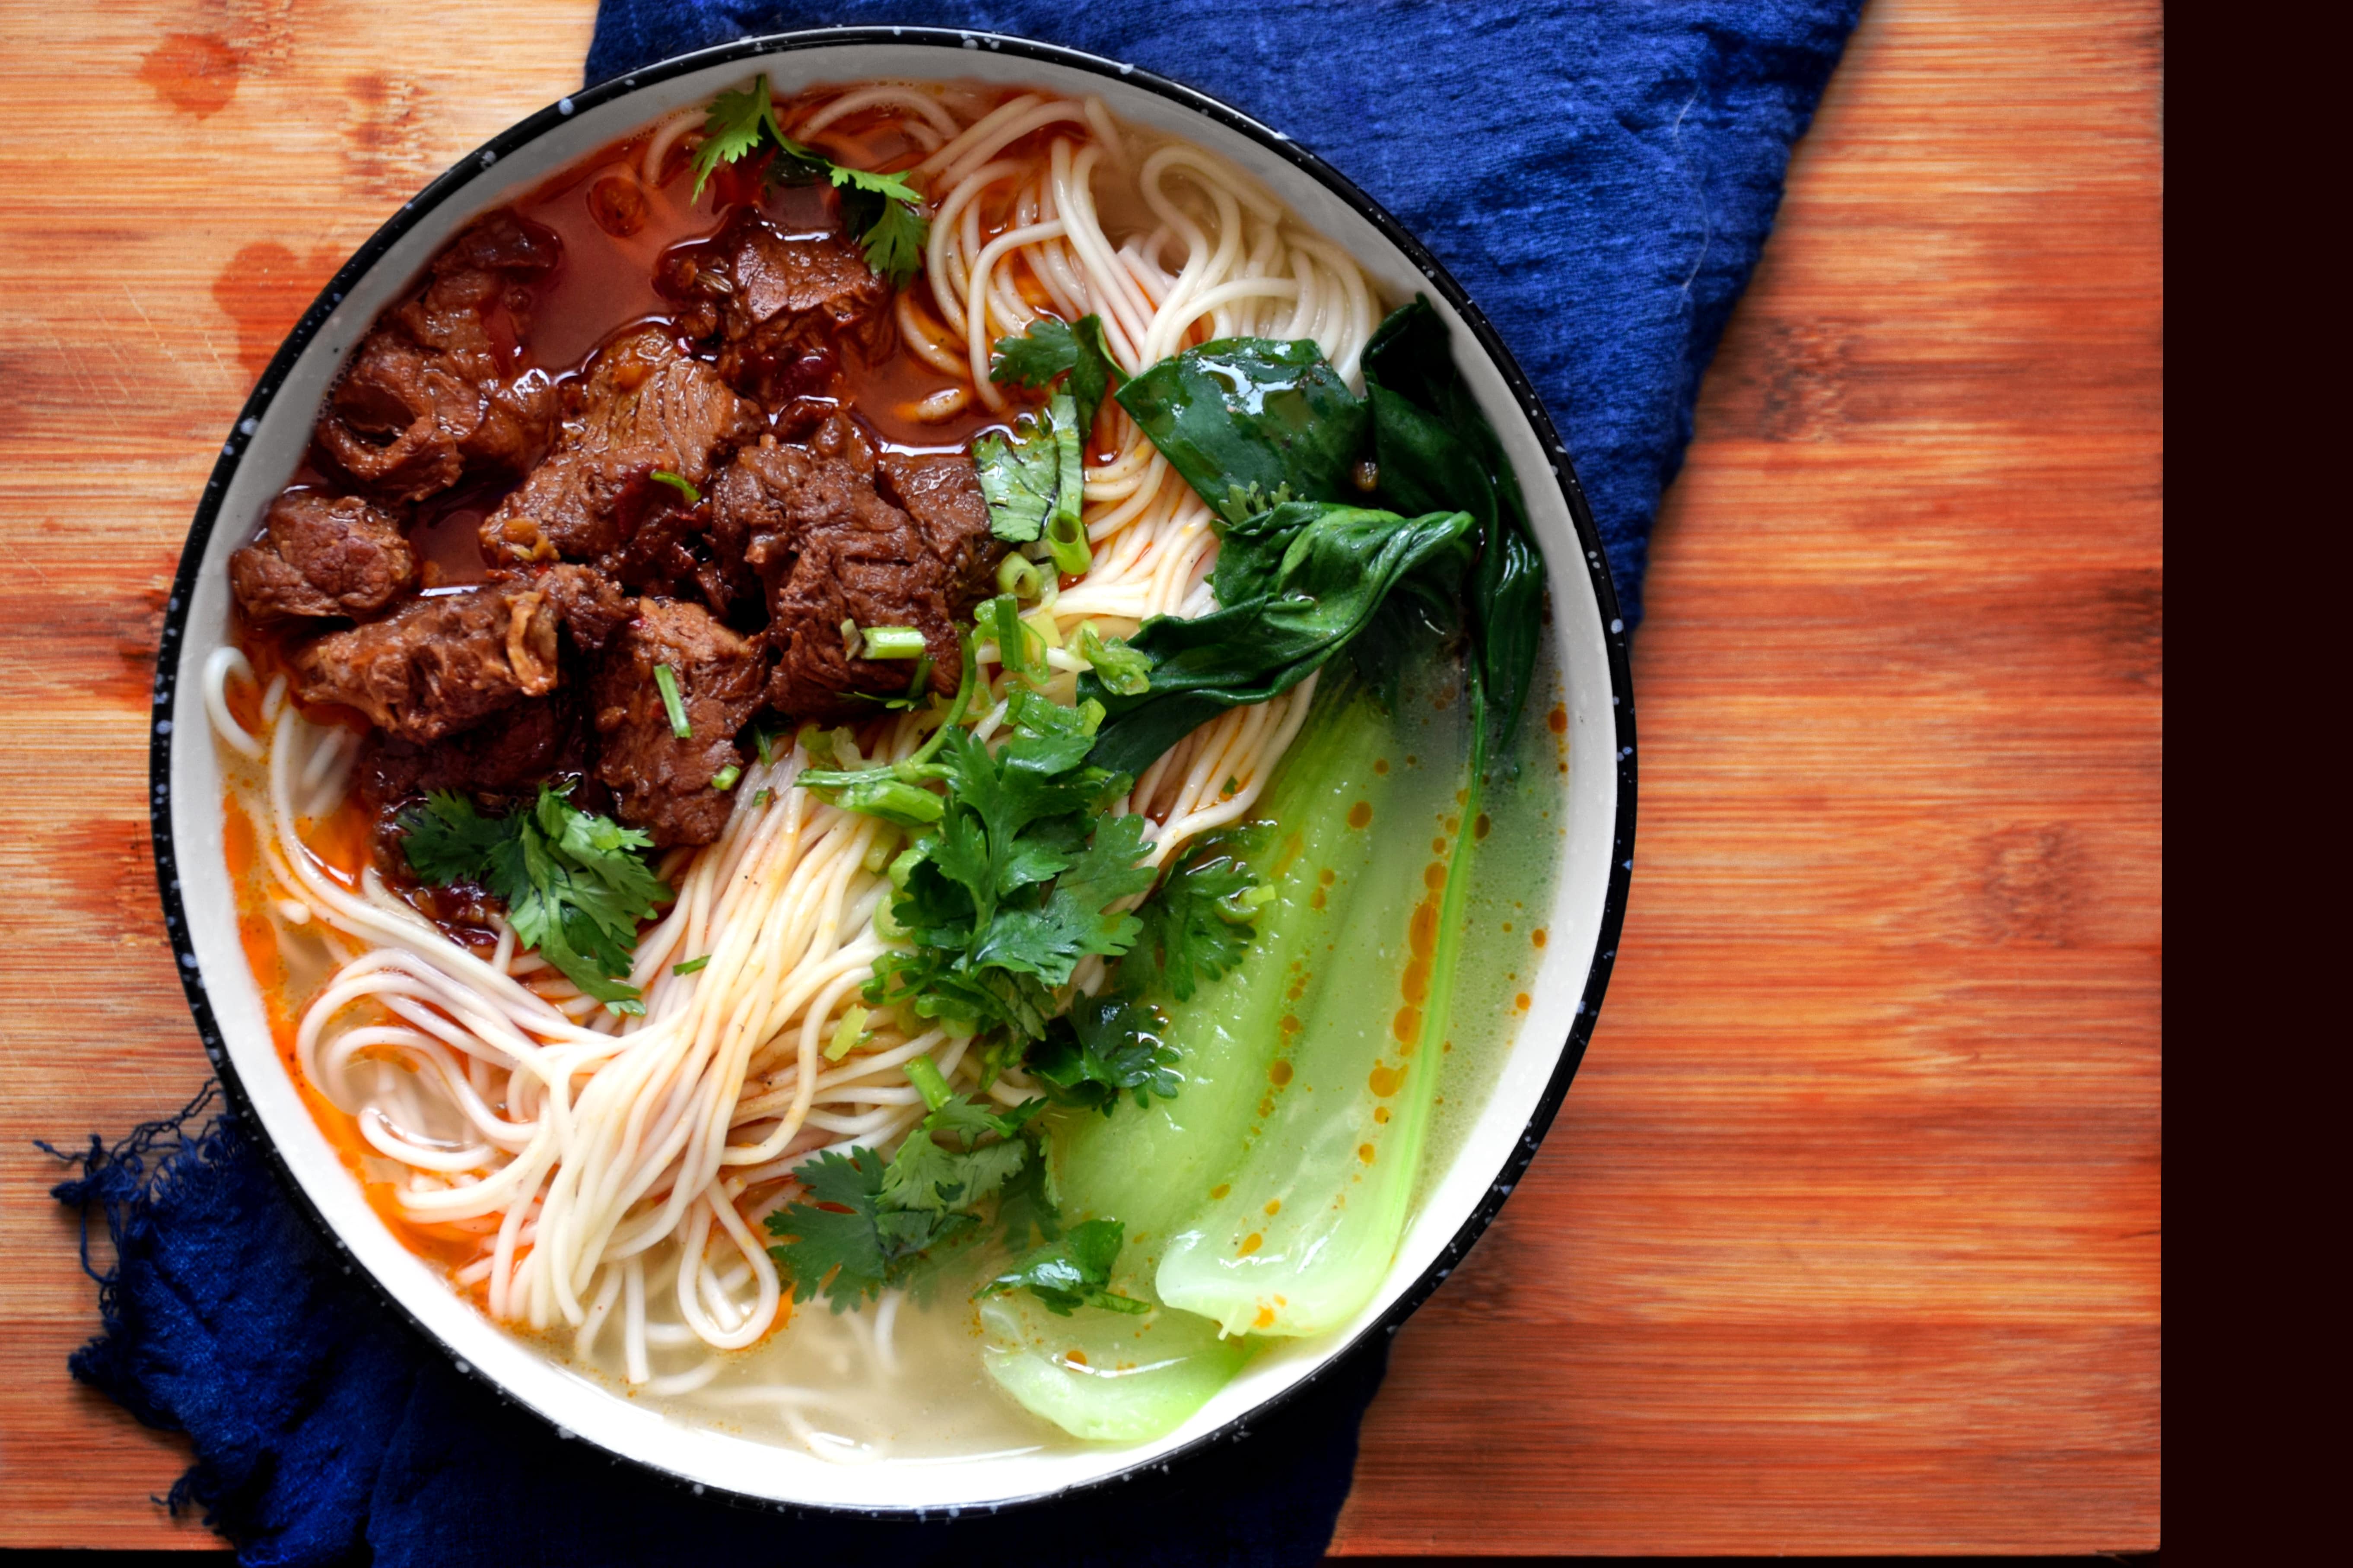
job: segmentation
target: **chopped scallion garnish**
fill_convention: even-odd
[[[846,1011],[823,1054],[828,1061],[839,1061],[860,1044],[871,1037],[865,1030],[870,1015],[866,1008],[853,1005]]]
[[[723,791],[731,790],[740,780],[743,772],[738,765],[731,763],[724,766],[710,778],[710,786],[715,790]]]
[[[762,787],[754,796],[753,804],[755,809],[765,808],[773,797],[771,790]]]
[[[920,658],[926,649],[922,631],[913,626],[893,626],[863,627],[863,657],[870,659],[911,659]]]
[[[702,494],[698,488],[681,475],[671,470],[657,468],[651,471],[649,477],[651,480],[676,489],[690,506],[699,504],[702,500]]]
[[[672,965],[671,973],[678,975],[689,974],[701,971],[709,963],[711,955],[705,954]]]
[[[692,731],[681,700],[676,674],[670,665],[664,664],[655,667],[655,678],[674,736],[680,739],[691,739]]]
[[[765,725],[754,726],[754,734],[756,752],[763,767],[772,765],[774,760],[771,735]]]

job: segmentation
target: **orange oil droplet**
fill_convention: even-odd
[[[1270,1116],[1273,1109],[1273,1100],[1271,1095],[1261,1099],[1257,1110],[1258,1116],[1262,1120]]]
[[[1438,930],[1439,906],[1435,900],[1426,900],[1416,908],[1409,925],[1409,944],[1411,952],[1419,956],[1428,956],[1434,952]]]
[[[1328,888],[1334,884],[1336,879],[1336,871],[1327,867],[1319,873],[1319,882],[1324,886]]]
[[[1267,1216],[1271,1217],[1279,1214],[1282,1205],[1280,1198],[1270,1200],[1264,1206],[1263,1212]]]
[[[1272,1327],[1275,1321],[1275,1313],[1271,1307],[1262,1305],[1259,1308],[1254,1321],[1254,1326],[1261,1330],[1265,1330]]]
[[[1311,893],[1309,902],[1312,910],[1323,910],[1326,906],[1328,900],[1324,890],[1319,887]]]
[[[1433,892],[1441,891],[1445,885],[1448,869],[1443,863],[1434,862],[1425,868],[1424,879],[1426,887]]]
[[[1213,1200],[1222,1200],[1230,1191],[1230,1184],[1220,1184],[1211,1189],[1210,1195]]]
[[[1350,808],[1345,821],[1351,828],[1361,829],[1368,826],[1372,818],[1372,809],[1368,801],[1360,800]]]
[[[1371,1071],[1368,1081],[1372,1090],[1377,1097],[1388,1098],[1396,1094],[1405,1080],[1409,1068],[1403,1066],[1392,1068],[1384,1064],[1376,1066]]]
[[[1450,835],[1459,835],[1461,828],[1461,819],[1459,816],[1451,816],[1446,819],[1445,826],[1446,832]],[[1461,797],[1458,795],[1458,804],[1461,804]]]
[[[1393,1036],[1409,1056],[1418,1041],[1421,1022],[1421,1014],[1417,1006],[1408,1005],[1398,1009],[1393,1019]]]
[[[1473,827],[1474,839],[1484,840],[1492,832],[1492,822],[1489,815],[1482,812],[1475,818]]]
[[[1501,928],[1504,932],[1508,934],[1514,930],[1513,922],[1508,921],[1504,921]]]
[[[1239,1255],[1245,1257],[1254,1254],[1261,1247],[1263,1238],[1260,1233],[1251,1233],[1244,1237],[1239,1248]]]
[[[1427,958],[1418,956],[1409,961],[1406,968],[1402,984],[1402,994],[1410,1006],[1419,1007],[1427,1001],[1431,972],[1431,962]]]
[[[1391,1114],[1388,1108],[1385,1106],[1377,1106],[1374,1110],[1374,1119],[1377,1124],[1385,1125],[1390,1121]]]
[[[1387,758],[1378,758],[1374,764],[1374,770],[1377,775],[1385,775],[1389,770],[1389,764]]]
[[[1567,725],[1567,716],[1564,704],[1556,703],[1546,715],[1546,723],[1551,731],[1556,735],[1565,734]]]
[[[1357,1154],[1361,1162],[1368,1165],[1375,1162],[1377,1151],[1372,1143],[1366,1142],[1359,1145]]]
[[[1434,837],[1431,842],[1431,852],[1435,855],[1444,856],[1446,850],[1446,839],[1442,837]]]
[[[1547,944],[1548,937],[1545,928],[1540,927],[1535,929],[1532,932],[1532,941],[1534,945],[1538,948],[1543,948]]]
[[[1279,1088],[1287,1085],[1293,1080],[1294,1068],[1289,1060],[1278,1060],[1270,1066],[1269,1074],[1271,1081]],[[1297,1021],[1287,1017],[1284,1021],[1287,1032],[1293,1032]]]
[[[1518,994],[1515,998],[1515,1006],[1518,1011],[1525,1012],[1529,1010],[1532,1005],[1532,999],[1529,994],[1524,992]]]
[[[1065,1363],[1083,1367],[1088,1364],[1087,1357],[1082,1350],[1073,1348],[1067,1351],[1062,1358]]]

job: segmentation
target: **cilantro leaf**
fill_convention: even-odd
[[[1110,996],[1079,997],[1029,1055],[1028,1065],[1059,1104],[1112,1114],[1123,1094],[1131,1094],[1140,1109],[1152,1095],[1173,1100],[1182,1087],[1179,1053],[1162,1040],[1166,1022],[1155,1008]]]
[[[971,452],[996,538],[1017,545],[1044,539],[1059,571],[1082,574],[1092,565],[1092,554],[1082,516],[1084,478],[1082,426],[1070,392],[1055,391],[1043,411],[1021,415],[1009,439],[1001,432],[986,435],[974,443]]]
[[[843,215],[852,233],[859,235],[871,271],[902,287],[923,268],[931,221],[921,213],[922,196],[907,184],[905,173],[884,174],[831,165],[830,182],[842,192]]]
[[[696,175],[691,199],[699,200],[710,177],[721,163],[733,163],[759,148],[765,134],[774,134],[780,142],[785,139],[776,124],[767,79],[763,75],[755,77],[750,88],[720,92],[707,107],[702,142],[692,158]]]
[[[480,877],[491,855],[512,835],[510,819],[481,817],[472,801],[451,791],[436,791],[403,820],[406,830],[404,845],[411,868],[426,882],[441,885]]]
[[[1090,313],[1073,324],[1042,315],[1032,321],[1022,336],[996,340],[989,374],[993,382],[1043,391],[1060,376],[1069,375],[1068,388],[1075,405],[1078,433],[1082,437],[1092,428],[1100,404],[1120,374],[1108,349],[1100,316]]]
[[[1141,926],[1136,941],[1121,963],[1118,979],[1124,994],[1134,998],[1163,988],[1178,1001],[1190,1001],[1198,984],[1220,977],[1239,963],[1253,933],[1262,885],[1234,851],[1231,839],[1220,835],[1191,846],[1153,895],[1136,910]]]
[[[674,894],[638,854],[652,847],[649,835],[572,807],[564,796],[543,784],[532,808],[500,818],[485,818],[463,797],[441,791],[402,818],[407,858],[419,879],[439,885],[470,879],[503,900],[519,943],[540,953],[586,994],[618,1013],[642,1014],[639,992],[624,979],[631,970],[638,925]]]
[[[1057,1243],[1037,1252],[1011,1270],[981,1286],[975,1299],[1026,1289],[1056,1315],[1069,1316],[1083,1306],[1133,1314],[1149,1311],[1150,1303],[1111,1291],[1110,1276],[1124,1245],[1124,1223],[1114,1219],[1095,1219],[1071,1227]]]

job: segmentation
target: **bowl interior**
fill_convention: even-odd
[[[1631,716],[1623,685],[1622,638],[1596,541],[1547,423],[1450,297],[1451,289],[1343,189],[1325,184],[1275,136],[1141,74],[1052,49],[953,35],[736,46],[646,72],[566,100],[510,132],[407,205],[291,337],[234,433],[190,541],[164,666],[171,686],[188,696],[174,729],[169,688],[159,710],[159,784],[167,784],[166,903],[176,894],[184,969],[216,1058],[311,1206],[389,1297],[458,1361],[565,1430],[653,1468],[744,1496],[807,1506],[886,1510],[982,1506],[1053,1493],[1153,1462],[1216,1433],[1300,1384],[1356,1339],[1416,1304],[1468,1245],[1534,1152],[1592,1023],[1614,942],[1630,826],[1620,747]],[[781,98],[819,82],[884,77],[983,79],[1101,95],[1116,116],[1203,143],[1255,175],[1312,226],[1351,251],[1392,298],[1425,291],[1453,331],[1459,362],[1518,469],[1551,575],[1554,643],[1568,717],[1567,825],[1548,945],[1529,985],[1533,1006],[1491,1096],[1445,1172],[1434,1173],[1381,1294],[1342,1332],[1275,1345],[1178,1430],[1152,1445],[848,1467],[668,1418],[545,1358],[493,1327],[385,1228],[309,1115],[273,1047],[261,1000],[237,941],[235,902],[223,859],[222,773],[197,697],[203,663],[229,630],[226,562],[301,459],[315,409],[349,349],[448,238],[474,216],[653,119],[738,83],[765,68]]]

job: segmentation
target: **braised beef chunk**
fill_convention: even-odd
[[[281,616],[314,617],[363,616],[382,608],[417,582],[417,563],[394,516],[361,499],[335,497],[314,491],[289,491],[273,502],[260,538],[233,553],[228,565],[233,590],[247,613],[259,620]]]
[[[545,697],[519,701],[490,721],[438,741],[417,743],[379,731],[371,732],[360,754],[355,775],[364,803],[376,814],[435,791],[454,791],[472,796],[535,796],[537,783],[554,774],[583,772],[586,765],[585,723],[569,690],[559,690]]]
[[[967,602],[951,569],[917,520],[877,492],[877,455],[851,420],[838,413],[818,427],[806,445],[782,444],[746,448],[714,487],[712,538],[721,552],[735,552],[766,584],[770,621],[766,640],[782,656],[768,689],[771,704],[794,717],[824,720],[871,717],[881,710],[876,700],[906,694],[918,668],[909,661],[855,658],[842,626],[917,627],[933,662],[930,686],[943,695],[953,694],[960,675],[960,647],[954,617]]]
[[[839,364],[839,339],[851,339],[871,352],[887,343],[890,286],[872,273],[859,247],[839,235],[787,237],[752,207],[742,207],[710,242],[678,254],[669,264],[662,286],[687,305],[681,325],[693,337],[720,337],[719,369],[732,384],[770,405],[826,390]]]
[[[339,703],[354,709],[389,733],[412,742],[438,740],[554,688],[558,680],[557,612],[554,598],[543,585],[517,580],[414,599],[383,620],[325,635],[294,650],[291,659],[299,695],[306,701]]]
[[[725,451],[756,435],[765,423],[757,406],[736,395],[710,366],[686,354],[667,327],[649,326],[635,330],[601,351],[588,377],[579,415],[565,421],[554,450],[481,524],[483,552],[494,561],[591,560],[617,550],[648,511],[679,499],[677,489],[651,477],[657,470],[675,474],[693,487],[702,486]]]
[[[913,518],[923,531],[929,547],[946,567],[951,601],[964,606],[995,591],[995,574],[1007,547],[992,534],[987,509],[974,462],[964,453],[920,454],[884,452],[878,465],[883,491]]]
[[[589,653],[601,649],[614,633],[637,614],[637,606],[610,578],[594,568],[562,563],[539,573],[536,581],[548,592],[561,623],[575,647]]]
[[[598,658],[590,687],[597,742],[596,776],[613,790],[617,817],[626,824],[649,829],[659,846],[703,845],[716,838],[725,825],[734,797],[711,785],[723,769],[745,763],[733,737],[761,705],[766,666],[757,647],[723,625],[698,605],[639,600],[639,616],[618,632]],[[691,734],[676,735],[655,671],[666,665],[672,672]]]
[[[562,243],[553,232],[502,210],[479,220],[434,259],[427,285],[417,296],[381,317],[331,393],[317,426],[318,439],[336,463],[363,483],[394,500],[419,500],[453,487],[470,467],[521,471],[545,446],[554,413],[554,388],[535,371],[510,380],[501,372],[501,340],[509,350],[527,327],[530,284],[559,261]]]

